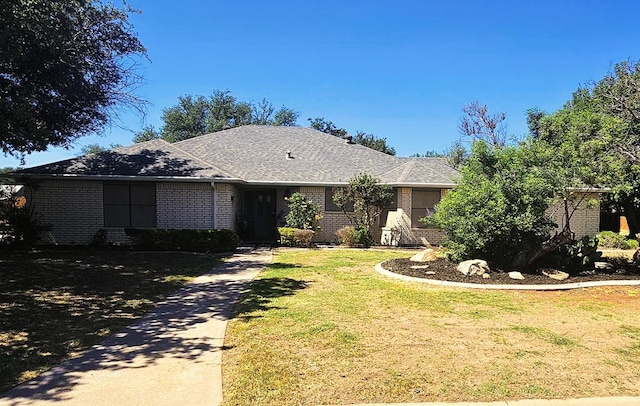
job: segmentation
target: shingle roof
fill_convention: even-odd
[[[199,159],[163,140],[158,139],[99,153],[86,155],[45,165],[24,169],[18,173],[30,175],[53,175],[82,176],[86,177],[95,176],[127,177],[131,176],[150,177],[224,178],[233,178],[230,174],[217,167]]]
[[[359,173],[368,173],[386,183],[399,186],[403,185],[445,187],[453,185],[458,172],[448,166],[443,158],[397,158],[357,144],[349,144],[343,139],[308,128],[300,127],[283,127],[250,125],[208,134],[171,144],[161,140],[154,140],[103,153],[76,158],[24,170],[23,173],[35,175],[119,176],[196,178],[213,179],[235,179],[254,184],[293,184],[304,185],[321,184],[332,185],[344,183]]]

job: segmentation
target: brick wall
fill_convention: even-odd
[[[213,228],[214,209],[212,204],[214,191],[210,183],[189,183],[159,182],[156,186],[157,228],[180,229],[209,229]]]
[[[43,242],[63,244],[85,244],[89,243],[97,231],[103,227],[103,194],[102,183],[98,181],[62,180],[47,180],[40,183],[38,187],[27,188],[27,199],[34,204],[34,210],[41,218],[44,224],[49,224],[53,228],[43,236]]]
[[[41,216],[43,223],[51,225],[53,229],[45,234],[44,241],[61,244],[89,244],[97,231],[101,229],[107,230],[107,237],[110,242],[129,242],[122,227],[104,227],[103,204],[103,183],[99,181],[67,180],[48,180],[42,182],[39,187],[28,190],[29,199],[33,202],[37,214]],[[157,224],[158,228],[167,228],[208,229],[212,227],[214,214],[212,205],[213,191],[210,183],[189,183],[157,182],[156,187],[156,202]]]
[[[571,229],[575,234],[576,238],[580,238],[584,236],[594,236],[599,232],[600,222],[600,197],[598,193],[585,193],[577,196],[571,203],[571,208],[576,208],[571,218],[570,223]],[[551,207],[548,212],[558,225],[557,229],[552,232],[561,231],[565,224],[564,213],[564,203],[561,201]]]
[[[215,186],[216,213],[215,218],[215,229],[227,229],[236,230],[236,213],[242,206],[242,197],[237,187],[231,184],[216,183]]]

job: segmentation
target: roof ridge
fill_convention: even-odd
[[[410,172],[412,171],[416,164],[416,160],[410,160],[404,165],[406,166],[402,173],[401,173],[399,178],[398,181],[401,182],[405,181]]]

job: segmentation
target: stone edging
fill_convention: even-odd
[[[382,267],[382,262],[375,265],[376,271],[383,275],[393,278],[408,281],[424,283],[440,286],[470,288],[474,289],[497,290],[538,290],[543,291],[562,290],[566,290],[591,287],[608,286],[636,286],[640,285],[640,280],[621,280],[601,281],[581,282],[561,284],[537,285],[526,285],[484,284],[468,283],[445,281],[407,276],[391,272]]]

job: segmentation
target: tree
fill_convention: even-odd
[[[505,269],[519,268],[528,265],[550,238],[550,231],[556,226],[546,212],[556,195],[557,186],[553,171],[545,166],[548,151],[534,143],[528,143],[516,146],[497,147],[483,140],[477,140],[472,143],[471,155],[461,171],[461,177],[455,188],[444,196],[433,214],[422,221],[438,226],[445,234],[451,258],[456,261],[475,258],[485,259],[495,266]]]
[[[356,143],[389,155],[395,155],[396,153],[395,149],[387,144],[386,138],[379,138],[371,134],[361,131],[357,131],[356,136],[352,141]],[[346,129],[337,127],[332,121],[327,120],[323,117],[317,117],[307,119],[311,123],[310,127],[322,132],[343,138],[349,137]]]
[[[475,101],[463,106],[464,115],[459,124],[459,130],[462,135],[473,140],[482,140],[496,147],[501,147],[507,144],[508,138],[506,131],[506,113],[499,113],[492,115],[489,114],[487,106]]]
[[[141,113],[144,111],[144,103],[132,93],[141,82],[141,77],[136,74],[136,58],[146,57],[146,51],[136,36],[127,17],[136,11],[128,7],[120,8],[94,0],[51,1],[47,0],[5,0],[0,3],[0,19],[3,23],[0,29],[0,149],[6,154],[23,157],[26,153],[45,150],[49,146],[67,146],[80,136],[98,132],[109,122],[117,119],[119,108],[131,108]]]
[[[368,134],[361,131],[358,131],[354,140],[355,143],[359,144],[386,154],[390,155],[395,156],[396,152],[394,148],[388,145],[387,146],[386,138],[377,138],[372,134]]]
[[[155,130],[156,129],[152,126],[146,126],[139,132],[134,136],[133,142],[135,143],[139,143],[149,141],[154,139],[158,139],[161,137],[159,132]]]
[[[331,121],[327,120],[323,117],[318,117],[314,118],[307,118],[311,125],[310,127],[319,131],[339,137],[345,137],[347,134],[347,130],[342,128],[337,128],[335,124]]]
[[[178,104],[163,110],[163,126],[157,131],[152,127],[147,127],[135,135],[134,142],[142,142],[158,138],[171,142],[175,142],[222,130],[250,124],[265,125],[295,126],[299,115],[295,110],[283,106],[277,111],[269,101],[263,99],[257,103],[240,101],[227,90],[215,90],[210,97],[186,95],[179,97]]]
[[[627,61],[615,65],[613,71],[609,73],[601,80],[580,88],[574,93],[572,99],[556,112],[549,115],[533,110],[529,115],[529,124],[533,135],[562,151],[573,151],[573,155],[567,165],[573,167],[582,184],[593,185],[605,185],[614,189],[612,199],[624,212],[629,224],[631,238],[640,232],[640,144],[640,63]]]
[[[393,197],[392,187],[380,184],[379,180],[367,174],[360,174],[350,179],[347,187],[334,189],[332,198],[335,204],[342,209],[345,214],[356,224],[356,231],[363,235],[358,238],[363,246],[369,246],[373,243],[373,239],[371,229],[379,217],[383,210],[391,204]],[[353,211],[347,209],[353,206]]]
[[[426,151],[424,154],[416,153],[415,153],[409,156],[411,157],[446,157],[446,153],[440,152],[438,152],[434,150],[428,150],[430,151]]]
[[[123,146],[120,144],[111,144],[108,148],[100,145],[96,143],[92,144],[89,144],[82,147],[81,150],[82,155],[96,154],[109,151],[109,150],[119,148]]]

